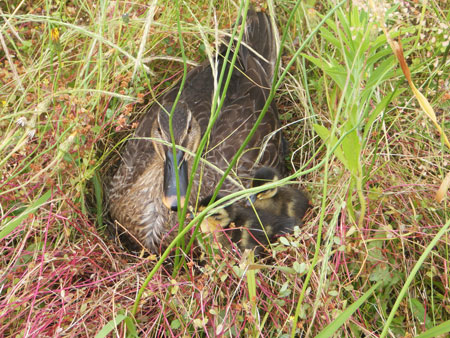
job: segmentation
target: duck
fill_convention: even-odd
[[[216,208],[204,218],[200,226],[202,233],[214,233],[215,237],[222,247],[231,250],[236,247],[242,252],[246,250],[254,250],[256,256],[260,256],[266,251],[268,246],[276,242],[278,237],[284,235],[293,233],[296,222],[294,218],[283,215],[275,215],[260,209],[250,208],[238,203],[233,203],[226,206],[220,206]],[[200,202],[197,211],[201,212],[211,203],[212,195],[206,197]],[[222,199],[223,195],[217,195],[216,200]]]
[[[264,190],[258,193],[251,195],[247,204],[248,205],[253,204],[256,208],[279,216],[284,215],[294,218],[299,225],[301,225],[303,217],[310,206],[309,200],[306,194],[301,190],[286,186],[278,186],[273,188]],[[261,167],[255,171],[251,186],[252,187],[258,187],[263,186],[269,183],[277,182],[281,176],[275,168],[267,167]]]
[[[150,106],[140,119],[133,136],[128,139],[121,152],[117,170],[106,183],[106,208],[115,232],[125,236],[140,247],[154,253],[161,252],[176,234],[179,213],[187,198],[189,205],[195,205],[198,201],[214,192],[225,171],[257,120],[269,96],[277,54],[276,29],[266,13],[248,10],[244,33],[226,93],[221,93],[225,98],[214,124],[210,130],[208,142],[201,155],[203,159],[192,176],[194,156],[207,129],[210,119],[215,85],[214,68],[219,75],[224,66],[228,72],[233,51],[225,58],[229,43],[234,50],[236,43],[227,41],[221,45],[212,65],[208,60],[187,73],[184,85],[179,96],[180,84],[176,85]],[[249,186],[250,182],[241,178],[250,177],[255,168],[262,166],[271,166],[281,172],[285,171],[284,157],[285,141],[280,131],[281,126],[275,102],[271,103],[265,115],[247,146],[221,187],[220,193],[230,193]],[[193,177],[191,193],[186,196],[190,176]],[[173,140],[170,133],[169,116],[172,116]],[[173,144],[177,146],[174,152]]]

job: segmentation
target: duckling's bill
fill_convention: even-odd
[[[173,151],[170,147],[166,152],[166,159],[164,169],[164,184],[163,189],[164,193],[163,198],[163,202],[166,207],[173,211],[177,211],[178,207],[177,198],[177,192],[176,173],[175,169],[176,167],[173,155]],[[188,183],[188,172],[187,163],[184,158],[184,152],[180,150],[176,150],[176,159],[178,168],[179,184],[178,188],[180,193],[180,205],[183,206],[185,201],[185,199]]]
[[[248,199],[246,201],[246,206],[250,207],[251,206],[256,202],[257,198],[257,194],[254,194],[250,195]]]

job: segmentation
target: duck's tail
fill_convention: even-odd
[[[271,82],[273,78],[275,64],[277,59],[278,47],[277,31],[276,27],[272,24],[270,16],[263,12],[257,12],[252,9],[248,11],[246,21],[246,26],[243,39],[244,44],[241,47],[241,52],[244,60],[250,55],[261,65],[261,69],[265,72],[266,77]]]

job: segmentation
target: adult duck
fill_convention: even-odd
[[[172,128],[175,143],[195,154],[209,122],[215,85],[212,66],[208,61],[188,72],[177,106],[173,107],[180,85],[176,86],[168,92],[143,115],[133,137],[128,140],[122,153],[120,166],[108,185],[106,192],[109,212],[119,231],[123,230],[143,246],[154,252],[158,252],[176,231],[171,231],[177,224],[177,204],[175,162],[171,146],[172,142],[169,130],[169,112],[173,114]],[[222,176],[216,169],[225,170],[255,123],[268,97],[277,53],[275,32],[267,14],[248,11],[243,40],[238,52],[237,59],[226,94],[224,103],[209,136],[208,146],[203,153],[203,158],[217,168],[202,164],[197,170],[189,202],[194,205],[197,197],[203,198],[213,192]],[[227,193],[241,189],[235,183],[245,177],[249,178],[254,169],[265,165],[284,171],[282,134],[273,132],[281,128],[276,106],[272,103],[244,152],[222,187],[221,192]],[[176,162],[179,167],[179,188],[182,205],[184,201],[193,159],[186,151],[176,150]],[[228,70],[233,53],[225,60],[227,45],[223,44],[215,61],[219,75],[224,65]],[[249,180],[243,186],[250,186]]]

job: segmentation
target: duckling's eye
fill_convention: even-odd
[[[190,134],[192,130],[192,126],[190,124],[187,131],[188,134]]]

